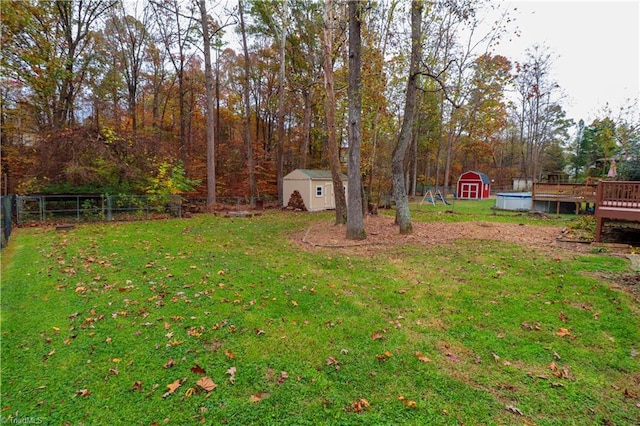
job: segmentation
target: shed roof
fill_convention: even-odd
[[[297,172],[301,173],[305,175],[311,179],[332,180],[332,175],[330,170],[305,169],[296,169],[288,175],[285,178],[292,174],[292,173]],[[341,172],[340,176],[342,180],[348,180],[348,176]]]
[[[481,172],[475,171],[467,171],[460,176],[462,176],[465,174],[469,173],[473,173],[479,176],[482,181],[482,183],[487,184],[491,184],[491,180],[488,175],[485,174]]]

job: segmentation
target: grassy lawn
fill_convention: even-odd
[[[637,424],[640,418],[640,308],[637,300],[610,285],[616,276],[630,271],[628,259],[600,253],[566,252],[554,257],[531,248],[496,242],[462,240],[442,246],[398,246],[368,257],[335,253],[327,249],[301,250],[289,237],[332,215],[270,212],[255,218],[233,219],[204,215],[182,220],[82,225],[66,233],[47,228],[19,228],[2,254],[1,310],[1,422],[34,420],[44,424],[258,424],[262,425],[515,424],[541,425],[574,424]],[[569,215],[551,221],[512,213],[493,213],[488,203],[458,201],[452,206],[414,205],[413,218],[422,221],[480,220],[563,226],[573,220]]]

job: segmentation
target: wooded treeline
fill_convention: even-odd
[[[53,192],[147,193],[151,191],[177,192],[187,190],[203,196],[283,197],[278,184],[282,176],[296,168],[329,168],[331,148],[336,148],[346,173],[349,111],[348,2],[305,0],[171,0],[2,1],[2,82],[1,105],[3,190],[14,193]],[[513,31],[508,13],[497,14],[496,22],[481,21],[494,4],[472,0],[421,1],[421,37],[416,77],[417,89],[411,139],[402,160],[406,195],[412,195],[426,187],[453,185],[461,172],[474,169],[488,174],[498,186],[509,185],[513,176],[541,179],[547,174],[568,171],[568,177],[575,180],[606,175],[612,158],[637,158],[639,118],[628,111],[603,111],[602,117],[590,124],[578,123],[576,136],[569,137],[576,126],[562,108],[562,90],[552,78],[553,55],[543,47],[532,46],[524,59],[500,56],[499,41]],[[392,157],[403,123],[412,46],[411,2],[400,0],[359,1],[361,44],[360,174],[367,198],[374,203],[392,192]],[[328,46],[334,82],[327,86],[323,52]],[[639,174],[637,162],[625,162],[618,170]]]

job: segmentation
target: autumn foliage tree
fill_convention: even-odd
[[[476,169],[492,176],[498,186],[507,185],[515,174],[538,179],[570,162],[574,179],[605,175],[611,158],[625,159],[637,144],[638,115],[601,113],[598,118],[581,126],[577,136],[570,136],[573,123],[564,112],[560,87],[552,78],[553,58],[548,51],[534,46],[524,58],[509,58],[500,53],[499,37],[505,33],[508,19],[502,19],[485,34],[479,34],[482,11],[492,3],[467,0],[424,2],[420,22],[422,37],[415,41],[405,23],[421,2],[396,1],[360,2],[361,106],[349,101],[348,3],[328,2],[332,14],[325,19],[325,0],[250,1],[226,2],[227,8],[212,0],[185,1],[53,0],[0,1],[3,72],[0,105],[3,180],[8,191],[148,191],[148,180],[161,178],[165,166],[183,172],[186,179],[200,182],[189,195],[213,199],[270,197],[281,202],[282,176],[296,168],[330,168],[330,158],[337,175],[346,172],[363,177],[363,184],[349,190],[356,196],[364,187],[367,202],[389,205],[392,197],[402,213],[409,198],[432,186],[448,190],[463,169]],[[360,113],[360,163],[346,163],[354,113]],[[418,48],[418,67],[411,68]],[[333,80],[326,86],[329,69]],[[343,209],[336,213],[346,220]]]

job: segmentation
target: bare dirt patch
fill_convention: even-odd
[[[411,245],[437,246],[450,244],[459,239],[467,239],[493,241],[502,241],[540,250],[556,256],[573,252],[605,252],[614,255],[624,255],[630,253],[631,245],[615,243],[595,244],[585,239],[577,239],[563,226],[517,224],[480,221],[460,222],[451,222],[413,223],[413,233],[409,235],[400,235],[392,217],[381,215],[374,215],[365,217],[366,239],[361,241],[347,240],[345,226],[335,226],[331,220],[316,223],[301,233],[294,236],[294,241],[306,249],[325,248],[352,255],[367,255],[377,253],[396,246]]]
[[[434,246],[450,243],[459,239],[469,239],[501,241],[535,247],[544,248],[558,244],[558,238],[562,235],[563,227],[551,226],[534,226],[521,224],[482,222],[482,221],[450,223],[446,222],[430,223],[413,223],[413,233],[409,235],[400,235],[398,229],[392,218],[384,216],[368,216],[365,221],[366,240],[359,241],[347,240],[345,227],[335,225],[330,221],[315,224],[306,230],[303,234],[296,236],[299,242],[309,247],[323,247],[356,253],[361,252],[379,251],[389,247],[409,244],[428,245]],[[571,244],[575,246],[580,244]]]

